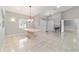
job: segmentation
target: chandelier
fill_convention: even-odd
[[[29,22],[33,22],[33,19],[31,15],[31,6],[29,6],[30,10],[30,14],[29,19],[26,20]]]

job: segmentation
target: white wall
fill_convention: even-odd
[[[14,34],[23,33],[24,31],[23,30],[19,28],[19,20],[26,20],[26,16],[22,15],[9,12],[6,12],[6,16],[5,25],[5,29],[6,35]],[[14,22],[11,22],[11,18],[13,18],[17,21]]]
[[[61,14],[62,13],[58,13],[52,16],[53,21],[54,19],[54,24],[58,25],[59,26],[60,26]]]
[[[67,30],[72,31],[76,31],[77,29],[77,25],[76,27],[77,23],[75,23],[75,19],[79,19],[79,7],[77,6],[78,7],[74,7],[64,12],[63,11],[62,17],[65,21],[65,32]],[[78,21],[78,23],[79,23],[79,22]]]
[[[63,19],[77,19],[78,18],[79,20],[79,7],[77,6],[78,7],[74,7],[64,12],[63,13]]]

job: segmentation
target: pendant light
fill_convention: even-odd
[[[33,22],[33,20],[31,16],[31,6],[29,6],[30,10],[30,15],[28,20],[26,21]]]

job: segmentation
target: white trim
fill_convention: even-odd
[[[61,20],[61,32],[64,32],[64,20]]]

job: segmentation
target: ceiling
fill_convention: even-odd
[[[62,6],[58,8],[55,6],[32,6],[31,9],[31,16],[33,17],[39,15],[43,15],[41,14],[48,15],[50,11],[50,13],[54,13],[53,14],[56,12],[61,12],[69,9],[73,7],[71,6]],[[30,10],[29,6],[23,7],[25,6],[6,6],[5,9],[6,7],[6,11],[16,13],[25,15],[30,16]],[[53,12],[51,12],[51,11],[52,11]]]

